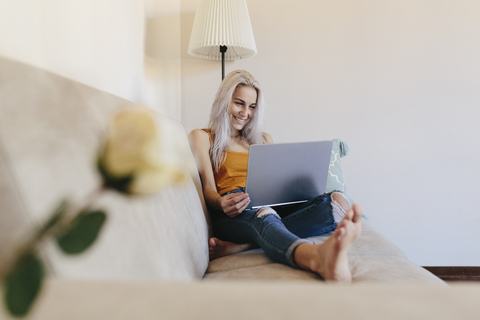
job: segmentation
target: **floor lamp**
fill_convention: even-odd
[[[216,60],[222,60],[222,81],[225,76],[225,60],[229,61],[233,60],[246,58],[255,55],[257,51],[247,7],[245,0],[199,0],[196,12],[189,45],[188,53],[193,56],[205,59]]]

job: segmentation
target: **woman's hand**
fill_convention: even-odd
[[[245,193],[232,193],[222,197],[219,197],[216,201],[217,205],[221,208],[223,212],[232,218],[238,215],[244,211],[250,202],[249,194]]]

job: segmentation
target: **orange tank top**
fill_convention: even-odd
[[[223,194],[230,191],[244,187],[245,187],[246,183],[247,170],[248,164],[248,153],[231,151],[227,150],[225,160],[219,168],[218,172],[214,170],[214,177],[218,193]],[[210,142],[212,143],[212,137],[210,129],[202,129],[208,133],[210,138]]]

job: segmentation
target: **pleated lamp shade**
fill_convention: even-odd
[[[195,17],[190,41],[188,51],[190,55],[201,58],[215,60],[222,60],[222,55],[218,47],[223,46],[227,47],[224,58],[229,61],[254,56],[257,52],[256,46],[251,25],[247,6],[245,0],[199,0]]]

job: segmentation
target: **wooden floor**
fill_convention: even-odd
[[[445,267],[440,266],[430,267],[422,267],[434,274],[440,278],[445,281],[451,282],[456,281],[480,281],[480,267],[451,267],[453,266]]]

